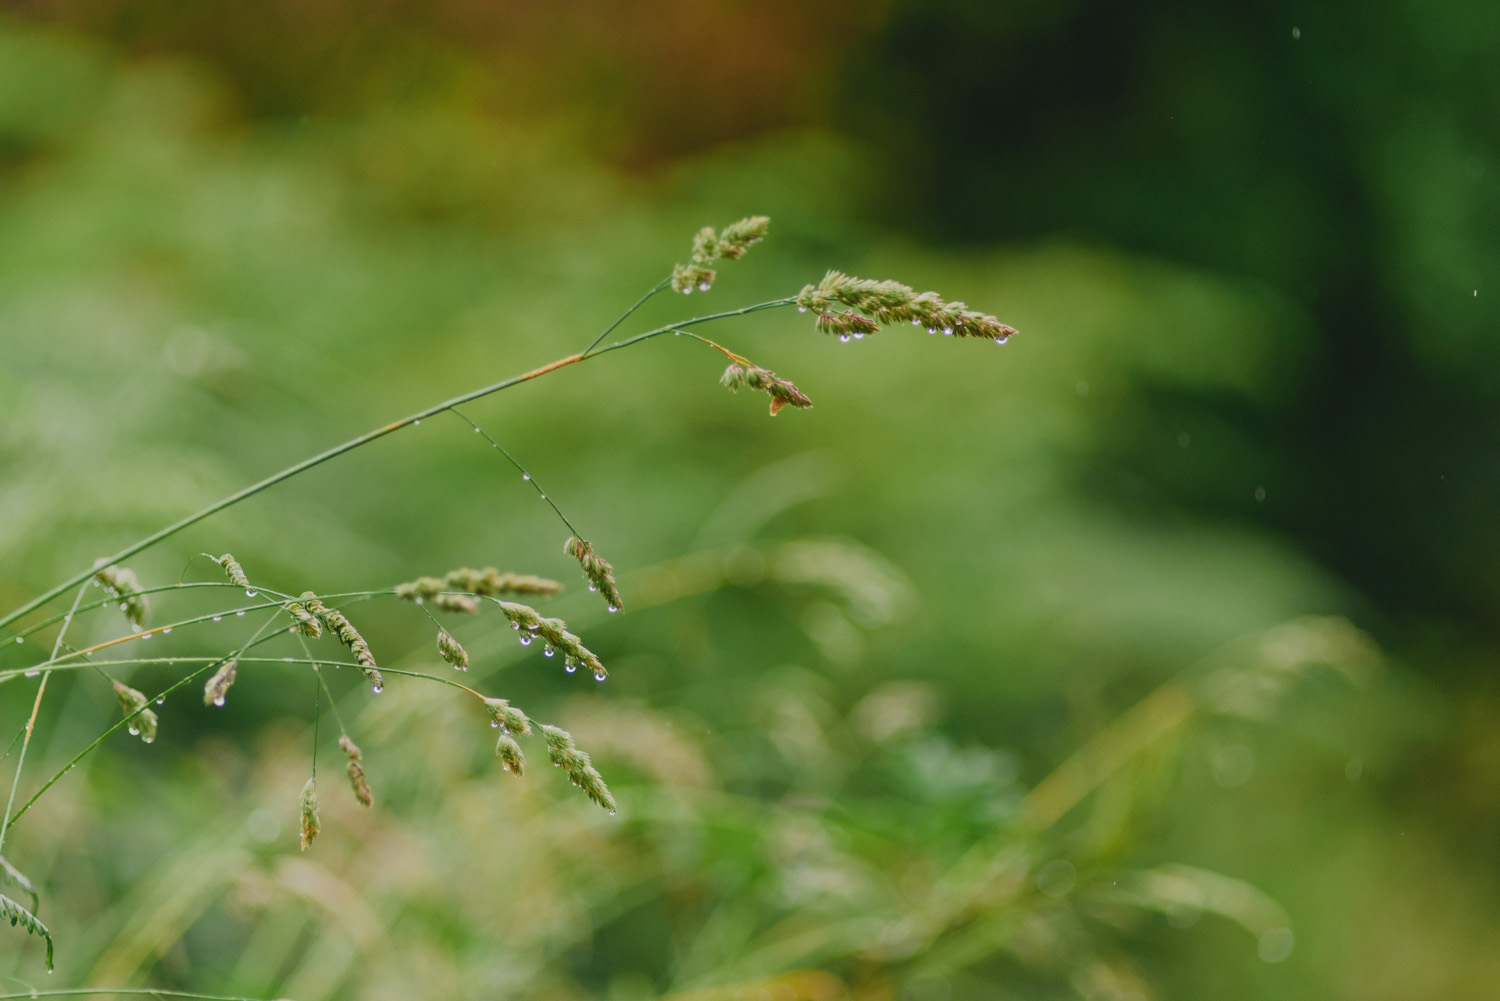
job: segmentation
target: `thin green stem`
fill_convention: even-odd
[[[160,700],[194,680],[216,665],[231,660],[237,660],[241,654],[259,640],[261,636],[280,616],[281,610],[279,606],[276,613],[269,617],[242,647],[238,652],[228,657],[220,657],[174,683],[151,699],[134,712],[129,714],[99,735],[96,739],[76,754],[35,793],[12,818],[11,823],[19,821],[36,801],[73,768],[88,754],[112,734],[128,724],[155,701]]]
[[[531,484],[538,494],[554,511],[564,524],[575,537],[583,538],[581,534],[572,524],[548,494],[525,467],[520,464],[518,460],[486,431],[471,419],[455,408],[449,408],[451,412],[467,423],[507,459],[522,473],[523,479]]]
[[[118,603],[118,597],[108,597],[101,600],[79,606],[76,610],[65,613],[60,613],[6,637],[8,641],[14,643],[72,615],[86,613],[105,606],[112,606]],[[181,591],[198,588],[225,588],[241,590],[236,584],[225,582],[195,582],[193,583],[182,583],[142,589],[132,593],[143,595]],[[257,586],[257,590],[267,595],[290,600],[290,596],[272,589]],[[4,644],[0,642],[0,650],[5,649]]]
[[[259,1001],[259,999],[164,989],[148,988],[94,987],[84,988],[41,990],[31,990],[21,993],[0,994],[0,1001],[18,1001],[22,999],[108,995],[163,997],[191,999],[198,1001]]]
[[[796,298],[791,297],[759,303],[751,306],[698,317],[654,329],[588,352],[567,356],[533,370],[463,394],[372,430],[287,467],[131,544],[104,560],[105,564],[119,563],[203,520],[291,478],[421,420],[501,391],[567,366],[639,343],[683,327],[740,316],[793,304]],[[51,601],[71,588],[88,580],[96,571],[90,568],[68,579],[0,618],[0,629]]]
[[[42,676],[32,710],[27,723],[3,817],[0,821],[0,850],[3,850],[5,839],[12,821],[12,811],[30,742],[50,675]],[[73,608],[55,640],[52,656],[55,660],[73,615],[81,601],[87,584],[80,586],[73,603]],[[48,963],[50,969],[50,951]]]
[[[581,355],[585,357],[589,356],[598,345],[638,309],[670,284],[672,276],[668,275],[661,280],[630,307],[597,337]]]

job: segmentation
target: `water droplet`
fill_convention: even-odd
[[[225,704],[225,697],[221,695],[217,696],[213,699],[213,704],[217,707],[223,707]]]
[[[610,809],[607,813],[611,816],[615,816],[618,812],[614,809]]]
[[[538,631],[540,627],[539,623],[537,624],[532,624],[528,626],[528,629],[533,632]]]
[[[568,673],[575,673],[578,666],[572,663],[565,664],[565,671]]]
[[[242,609],[235,612],[236,617],[244,617],[246,613],[245,610]]]
[[[861,331],[858,331],[853,334],[854,339],[864,339],[865,333]]]
[[[839,341],[842,343],[848,343],[851,339],[850,335],[846,334],[839,335]]]
[[[140,624],[136,623],[131,623],[131,628],[132,632],[137,633],[141,632],[143,628]]]
[[[539,495],[541,499],[547,499],[547,495],[543,492],[539,491]]]
[[[23,638],[19,636],[15,637],[15,642],[18,644],[23,643]]]
[[[155,738],[151,736],[144,736],[142,739],[143,743],[150,744],[154,741]]]
[[[544,656],[549,657],[555,656],[555,651],[550,645],[544,649]]]
[[[942,331],[945,336],[952,336],[954,332],[952,327],[950,326],[948,327],[944,327]]]
[[[808,307],[805,305],[799,304],[797,308],[798,312],[804,314],[808,311]]]
[[[164,705],[165,701],[165,697],[160,697],[154,701],[158,705]]]
[[[119,609],[123,611],[127,608],[127,604],[123,602],[119,604]]]
[[[63,621],[67,622],[71,622],[72,617],[73,617],[72,613],[67,613],[69,614],[65,614]]]
[[[704,292],[708,291],[711,287],[709,281],[701,281],[697,287],[699,291]]]
[[[493,720],[489,723],[491,728],[498,728],[500,724],[497,720]]]
[[[530,477],[529,473],[523,473],[522,476],[523,481],[530,481],[531,477]]]
[[[164,627],[161,631],[163,635],[170,634],[173,627],[167,626],[169,627]]]
[[[284,662],[289,663],[294,663],[294,658],[290,656],[284,657]]]
[[[602,682],[606,680],[606,674],[601,671],[595,671],[594,674],[594,679],[597,682]]]
[[[144,641],[148,641],[152,638],[154,634],[150,632],[146,632],[139,637]]]
[[[246,589],[245,593],[247,597],[253,598],[257,597],[257,592],[252,589]]]
[[[532,642],[531,636],[523,633],[519,638],[520,645],[527,646]]]
[[[1004,346],[1008,343],[1009,335],[1003,335],[995,339],[995,343],[1000,346]],[[1081,395],[1086,395],[1086,387],[1085,389]],[[1080,383],[1081,386],[1087,386],[1083,383]]]
[[[127,731],[130,735],[135,736],[140,734],[138,728],[133,725],[127,726]]]
[[[1292,38],[1296,40],[1300,39],[1300,27],[1292,27]]]
[[[222,615],[214,615],[211,620],[216,623],[222,621]]]
[[[29,678],[33,678],[39,676],[41,673],[40,669],[29,669],[24,672],[24,677]]]
[[[591,592],[597,591],[597,585],[590,583],[588,586],[588,590]]]
[[[935,334],[937,328],[930,326],[925,329],[929,335]]]
[[[513,630],[520,630],[520,624],[512,621],[511,626]]]
[[[378,684],[372,686],[372,692],[375,694],[380,694],[383,690],[383,686]]]
[[[416,426],[420,425],[421,421],[420,419],[416,419],[412,421],[412,426]]]
[[[477,426],[473,429],[475,433],[482,433],[482,429]]]
[[[690,295],[692,291],[692,286],[688,285],[681,290],[683,295]]]
[[[619,611],[619,607],[612,604],[607,607],[607,611],[610,613],[615,613]]]

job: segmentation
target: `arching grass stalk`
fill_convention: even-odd
[[[285,468],[121,549],[103,560],[108,564],[117,564],[214,515],[300,474],[422,420],[513,387],[574,364],[635,345],[681,328],[793,305],[795,296],[706,315],[656,328],[589,352],[573,354],[527,372],[463,394],[367,432]],[[0,617],[0,628],[5,627],[56,598],[71,588],[89,580],[96,571],[90,568],[71,577],[16,609]]]

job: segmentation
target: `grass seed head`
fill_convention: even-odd
[[[302,593],[298,600],[305,609],[319,618],[322,622],[351,652],[365,675],[378,693],[383,687],[383,678],[367,643],[342,612],[326,607],[312,591]]]
[[[613,814],[617,811],[617,805],[599,773],[592,765],[588,754],[578,749],[569,733],[555,726],[541,725],[540,729],[544,738],[550,759],[555,766],[563,768],[573,783],[583,789],[592,801]]]
[[[444,660],[459,670],[466,671],[469,665],[469,658],[463,647],[449,634],[441,629],[437,635],[437,649]]]
[[[321,635],[322,629],[319,619],[311,613],[300,603],[296,601],[289,601],[283,605],[296,622],[301,632],[309,638],[317,638]]]
[[[496,748],[496,755],[501,758],[502,769],[512,772],[519,777],[524,774],[524,756],[519,745],[508,732],[502,732],[499,736]]]
[[[369,807],[373,805],[373,796],[362,765],[362,751],[347,735],[341,735],[339,742],[341,748],[349,758],[348,771],[352,788],[357,800],[364,806]]]
[[[752,365],[736,362],[728,366],[720,380],[722,384],[735,393],[743,386],[758,391],[766,392],[771,398],[770,415],[774,416],[785,406],[790,405],[796,409],[811,408],[812,401],[791,382],[778,376],[774,372]]]
[[[544,617],[528,606],[511,602],[497,601],[497,606],[521,634],[523,643],[529,643],[533,637],[542,639],[549,649],[562,654],[570,672],[581,665],[593,674],[597,680],[604,680],[607,675],[605,667],[596,655],[582,644],[579,637],[567,630],[565,622],[561,619]]]
[[[302,789],[300,803],[300,849],[305,852],[320,831],[319,806],[314,777],[309,779]]]
[[[121,599],[121,610],[126,618],[137,631],[144,627],[149,609],[149,603],[145,595],[140,593],[141,586],[135,574],[127,568],[112,565],[96,571],[95,579],[110,591],[112,595]]]
[[[730,224],[718,233],[711,227],[704,227],[694,236],[690,264],[677,264],[671,278],[671,287],[679,293],[688,294],[694,291],[708,291],[716,279],[716,272],[708,266],[722,259],[736,260],[744,256],[749,247],[763,239],[768,230],[770,219],[765,216],[750,216]]]
[[[911,287],[895,281],[860,279],[831,269],[818,284],[805,286],[796,299],[799,308],[815,312],[817,329],[843,337],[871,333],[883,326],[905,323],[926,327],[929,333],[941,332],[950,336],[984,338],[1003,344],[1017,331],[991,315],[968,309],[963,302],[947,302],[935,292],[916,293]],[[839,305],[851,308],[839,312]]]
[[[149,701],[143,693],[116,681],[113,686],[123,712],[127,719],[127,729],[131,734],[140,736],[143,742],[149,744],[153,742],[157,736],[158,718],[154,711],[146,707]]]
[[[237,662],[232,659],[222,664],[205,684],[204,693],[204,704],[221,707],[225,704],[227,692],[236,680],[237,668]]]
[[[231,554],[226,553],[216,560],[226,573],[231,583],[249,590],[253,588],[240,564]]]
[[[531,722],[524,712],[513,706],[505,699],[485,696],[484,703],[492,718],[492,725],[502,729],[507,733],[525,736],[531,733]]]
[[[571,535],[565,544],[565,552],[578,560],[590,584],[590,589],[599,591],[606,601],[611,612],[623,609],[623,602],[616,585],[612,565],[606,560],[594,553],[589,542]]]

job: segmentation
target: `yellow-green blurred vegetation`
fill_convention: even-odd
[[[795,293],[830,267],[937,290],[1020,328],[1007,347],[894,329],[843,345],[788,309],[713,324],[704,333],[796,382],[816,406],[767,418],[764,396],[723,390],[721,355],[670,335],[566,369],[464,408],[526,466],[619,573],[627,614],[609,616],[561,549],[567,529],[464,421],[442,414],[285,483],[128,561],[146,587],[222,577],[195,553],[232,551],[264,587],[325,593],[379,588],[465,564],[557,577],[568,590],[548,603],[611,667],[604,685],[518,645],[499,614],[444,620],[473,662],[465,682],[569,728],[609,781],[619,815],[595,808],[532,748],[525,778],[501,772],[484,713],[453,689],[392,676],[380,696],[348,669],[328,679],[376,794],[371,811],[354,803],[328,712],[317,733],[323,835],[297,852],[297,796],[310,771],[314,686],[305,665],[245,663],[224,708],[202,707],[194,686],[167,699],[151,746],[117,732],[19,819],[2,850],[37,885],[59,968],[45,976],[38,939],[0,933],[1,988],[138,985],[269,998],[834,999],[1489,999],[1500,993],[1500,690],[1495,681],[1500,582],[1496,264],[1500,13],[1478,5],[1253,3],[1229,12],[1183,3],[383,3],[23,3],[0,18],[0,612],[135,540],[298,459],[431,403],[579,350],[686,255],[697,227],[764,212],[771,235],[702,296],[658,295],[620,333]],[[21,801],[120,716],[106,680],[70,670],[53,675],[20,785]],[[387,598],[349,609],[385,667],[446,674],[422,610]],[[36,685],[16,671],[50,654],[55,626],[0,648],[0,772],[7,792]],[[155,638],[152,655],[222,654],[256,621],[233,616]],[[107,640],[128,628],[107,611],[74,621],[69,643]],[[155,622],[207,611],[198,592],[152,595]],[[151,693],[184,672],[162,663],[118,670]],[[302,656],[289,636],[266,655]]]

